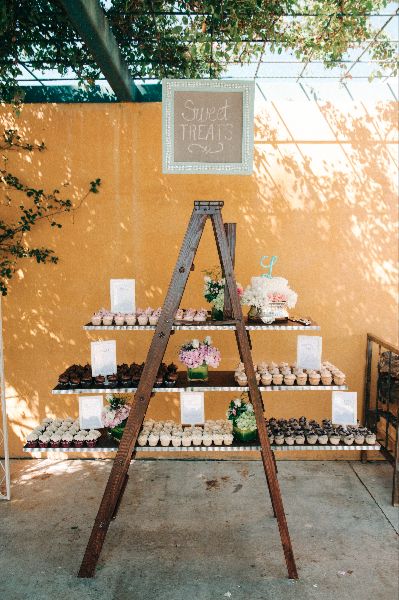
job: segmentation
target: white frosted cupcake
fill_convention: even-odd
[[[221,446],[223,443],[223,434],[219,432],[214,432],[213,435],[213,441],[216,446]]]
[[[191,433],[187,432],[184,432],[182,438],[182,445],[186,447],[191,446],[192,441],[192,437]]]
[[[248,382],[246,374],[243,372],[239,372],[236,378],[237,382],[239,386],[246,386]]]
[[[366,444],[371,445],[375,445],[376,443],[376,434],[371,432],[368,432],[365,437]]]
[[[162,446],[165,447],[169,446],[171,442],[172,438],[171,434],[166,432],[161,432],[160,437],[160,441]]]
[[[195,446],[200,446],[202,443],[202,432],[194,431],[192,435],[192,439],[194,447]]]
[[[157,445],[159,441],[159,434],[154,432],[151,432],[148,438],[149,447],[150,446],[152,446],[153,447]]]
[[[232,445],[233,439],[233,434],[229,433],[224,433],[223,436],[223,441],[225,445]]]
[[[113,313],[105,313],[107,314],[103,314],[102,319],[103,325],[107,326],[111,326],[113,322],[113,317],[114,317]]]
[[[203,445],[208,447],[212,445],[212,436],[210,432],[205,432],[205,430],[202,437],[202,441]]]
[[[272,376],[269,372],[265,372],[261,374],[261,381],[262,385],[266,386],[270,386],[272,382]]]
[[[91,324],[94,326],[100,326],[102,322],[102,316],[96,313],[92,315],[91,320]]]
[[[142,431],[139,435],[137,441],[139,445],[141,447],[146,445],[148,441],[148,437],[149,437],[148,433],[146,433]]]
[[[172,434],[171,439],[173,447],[180,447],[182,444],[182,435]]]

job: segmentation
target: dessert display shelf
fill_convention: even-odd
[[[218,446],[213,444],[210,446],[192,446],[186,447],[182,446],[178,447],[169,446],[165,447],[159,444],[155,446],[135,446],[135,452],[159,452],[163,453],[168,452],[235,452],[262,451],[259,442],[250,442],[244,443],[234,442],[229,446],[224,445]],[[365,451],[380,451],[380,446],[378,443],[374,445],[335,445],[329,444],[325,445],[317,444],[290,445],[286,444],[280,445],[272,444],[271,446],[273,451]],[[71,447],[65,448],[61,447],[35,448],[24,446],[23,451],[27,453],[36,454],[51,453],[86,453],[115,452],[119,449],[117,443],[111,439],[100,439],[97,446],[93,447]]]
[[[306,325],[294,320],[289,319],[283,322],[277,322],[270,324],[257,323],[249,321],[245,317],[245,326],[248,331],[271,331],[275,330],[281,331],[288,330],[292,331],[307,330],[320,330],[320,326],[311,319],[310,324]],[[181,330],[208,330],[231,331],[235,331],[237,323],[233,320],[217,321],[208,321],[202,322],[191,322],[175,321],[172,330],[178,331]],[[94,325],[90,323],[83,326],[83,330],[94,331],[114,330],[143,331],[155,331],[157,325]]]
[[[210,372],[208,381],[189,383],[187,380],[187,373],[182,371],[177,373],[178,375],[175,386],[153,386],[153,392],[158,393],[168,393],[189,391],[218,392],[244,392],[249,390],[249,386],[239,386],[235,380],[234,376],[234,372],[226,371],[214,371]],[[61,394],[87,394],[110,393],[132,393],[138,389],[134,386],[119,387],[90,384],[90,387],[72,386],[58,384],[52,391],[52,394]],[[260,392],[274,392],[317,391],[348,390],[347,385],[311,385],[308,383],[305,385],[279,385],[259,386]]]

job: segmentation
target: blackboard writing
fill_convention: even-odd
[[[189,162],[200,162],[237,163],[241,161],[242,155],[242,93],[236,92],[224,92],[175,92],[174,121],[174,161]]]

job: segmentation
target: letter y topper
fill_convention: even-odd
[[[263,277],[272,278],[272,272],[274,264],[278,261],[278,257],[274,255],[270,257],[270,261],[269,264],[264,264],[264,260],[268,258],[268,255],[263,255],[260,261],[260,264],[262,268],[267,270],[267,272],[262,274],[261,276]]]

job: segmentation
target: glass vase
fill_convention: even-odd
[[[126,418],[124,421],[117,426],[108,430],[109,433],[112,438],[119,442],[121,439],[124,432],[125,427],[127,420]]]
[[[211,319],[215,321],[223,321],[223,310],[216,309],[215,307],[212,307],[211,315]]]
[[[193,368],[188,368],[187,371],[187,377],[188,381],[207,381],[208,379],[208,366],[205,362],[201,366]]]
[[[253,430],[246,430],[238,428],[236,425],[233,425],[233,434],[236,440],[242,442],[246,442],[255,440],[257,437],[257,427]]]

